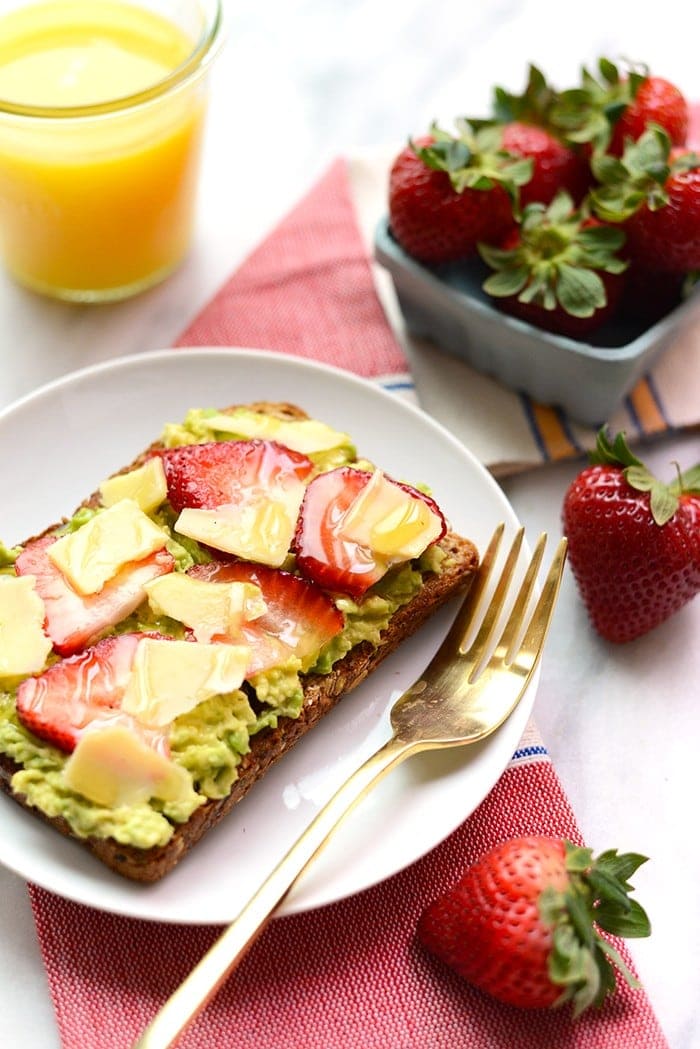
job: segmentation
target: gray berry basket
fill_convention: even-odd
[[[589,343],[551,334],[498,310],[480,287],[487,272],[480,259],[430,268],[409,257],[394,240],[385,218],[376,229],[374,248],[376,260],[390,272],[408,331],[414,336],[427,339],[484,373],[489,374],[508,387],[527,394],[540,403],[560,406],[570,417],[595,428],[605,422],[638,380],[649,371],[655,359],[674,342],[685,328],[700,317],[700,289],[650,328],[629,318],[609,324],[595,332]]]

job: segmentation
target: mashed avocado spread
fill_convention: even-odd
[[[14,573],[14,564],[20,548],[8,548],[0,539],[0,572]]]
[[[15,709],[15,691],[19,682],[0,681],[0,750],[22,767],[13,775],[12,788],[49,817],[64,817],[75,836],[113,838],[121,844],[143,848],[164,845],[173,833],[174,825],[186,821],[206,800],[226,797],[237,779],[239,763],[250,748],[251,737],[268,727],[275,728],[280,717],[297,718],[303,703],[300,659],[292,658],[282,665],[258,674],[250,680],[251,691],[243,688],[207,700],[172,722],[169,736],[171,760],[186,770],[193,781],[190,795],[174,804],[156,800],[112,809],[91,801],[67,787],[62,774],[68,755],[33,736],[21,723]],[[345,619],[344,628],[321,649],[309,671],[318,674],[328,674],[335,663],[363,640],[377,646],[381,633],[398,607],[410,601],[422,585],[422,572],[440,572],[445,552],[434,545],[418,560],[391,569],[359,602],[340,595],[335,600]],[[237,439],[235,433],[219,431],[208,422],[221,417],[216,411],[191,410],[182,424],[166,426],[162,439],[168,447],[205,441]],[[175,559],[177,572],[211,560],[211,554],[195,541],[171,533],[176,516],[167,503],[149,516],[169,535],[167,548]],[[146,602],[115,628],[115,632],[154,631],[173,637],[184,637],[182,624],[166,617],[155,617]],[[311,455],[319,472],[357,462],[354,446],[347,440],[316,455]],[[12,572],[18,549],[10,550],[0,543],[0,572]],[[97,511],[82,509],[61,531],[77,529]],[[283,567],[294,569],[293,559]]]

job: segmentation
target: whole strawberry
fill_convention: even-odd
[[[700,590],[700,463],[668,485],[656,480],[628,448],[622,433],[611,442],[602,429],[589,467],[583,470],[568,488],[563,505],[563,528],[569,542],[569,562],[592,623],[600,635],[611,642],[627,642],[648,633],[691,600]]]
[[[602,325],[614,311],[623,287],[625,262],[615,254],[625,240],[622,232],[576,210],[570,197],[561,192],[547,208],[540,204],[530,204],[524,209],[522,223],[504,239],[500,247],[481,244],[478,248],[484,261],[495,271],[483,284],[483,290],[495,298],[503,310],[541,328],[573,338],[582,338]]]
[[[599,1005],[615,988],[614,962],[632,987],[636,982],[610,943],[602,937],[599,930],[618,936],[641,937],[650,935],[650,923],[642,907],[629,897],[631,877],[646,857],[609,850],[594,859],[591,851],[554,837],[533,836],[506,841],[492,849],[467,870],[458,883],[426,908],[419,921],[417,935],[423,945],[468,981],[507,1004],[528,1008],[559,1006],[571,1000],[575,1016],[591,1005]]]
[[[592,168],[601,185],[591,193],[592,205],[597,215],[605,221],[622,224],[626,237],[625,254],[635,265],[668,273],[683,274],[700,268],[700,155],[690,151],[673,149],[664,129],[652,125],[637,142],[628,144],[620,159],[603,154],[592,161]]]
[[[389,219],[393,235],[408,254],[423,262],[437,264],[475,255],[477,242],[500,237],[513,223],[513,208],[517,201],[517,187],[530,178],[533,162],[511,156],[499,148],[499,135],[486,130],[474,133],[465,125],[458,137],[434,127],[430,135],[419,139],[402,150],[393,162],[389,180]]]

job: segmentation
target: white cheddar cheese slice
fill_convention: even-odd
[[[69,582],[81,594],[86,596],[96,593],[128,563],[142,560],[165,546],[168,540],[166,533],[151,521],[132,499],[123,499],[108,508],[98,513],[77,530],[60,538],[48,548],[48,556]]]
[[[335,430],[323,422],[311,419],[291,420],[279,419],[273,416],[246,409],[238,409],[231,413],[218,413],[206,418],[206,425],[213,430],[251,439],[265,439],[275,441],[294,451],[307,455],[343,447],[353,447],[349,434]]]
[[[214,644],[163,639],[145,638],[138,643],[131,673],[122,702],[122,710],[149,727],[161,727],[169,724],[179,716],[188,712],[200,703],[213,696],[228,693],[240,687],[250,659],[250,648],[244,645]]]
[[[133,730],[122,724],[108,724],[103,727],[96,727],[84,733],[64,768],[63,777],[67,786],[94,802],[112,808],[135,805],[155,797],[167,802],[183,801],[191,796],[193,788],[189,777],[184,769],[176,765],[150,746]]]
[[[217,635],[233,638],[239,633],[243,622],[258,618],[266,612],[266,606],[259,587],[247,582],[220,583],[197,579],[177,571],[149,582],[145,587],[150,607],[157,614],[165,615],[177,620],[191,629],[199,642],[208,642]]]
[[[19,577],[0,575],[0,679],[34,673],[41,671],[53,644],[43,631],[46,612],[43,603],[35,589],[35,577],[31,575]]]
[[[427,547],[439,537],[442,529],[442,521],[424,501],[403,490],[397,485],[387,480],[381,471],[377,470],[355,498],[344,514],[340,530],[343,536],[371,549],[374,553],[390,559],[407,560],[420,556]]]
[[[167,497],[167,484],[162,459],[158,456],[154,456],[141,466],[128,472],[106,479],[99,487],[103,506],[109,507],[125,498],[133,500],[144,513],[149,513],[161,505]]]
[[[219,550],[233,554],[241,558],[279,568],[287,556],[294,534],[299,511],[305,491],[304,483],[295,479],[287,479],[284,486],[278,485],[267,494],[251,493],[250,498],[235,504],[227,504],[216,509],[186,508],[180,513],[174,531]]]

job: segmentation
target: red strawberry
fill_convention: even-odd
[[[270,666],[275,666],[293,654],[305,662],[315,656],[323,646],[344,628],[344,617],[327,595],[310,582],[284,571],[242,561],[214,562],[192,567],[187,574],[211,582],[248,582],[260,587],[267,609],[261,617],[243,625],[242,632],[245,643],[250,644],[254,660],[247,670],[249,675]]]
[[[76,592],[48,556],[48,550],[58,537],[54,535],[47,535],[28,544],[18,556],[15,566],[18,575],[35,575],[36,589],[44,604],[46,613],[46,631],[58,653],[68,655],[80,650],[92,642],[109,627],[114,626],[133,612],[145,598],[144,584],[174,570],[174,559],[165,549],[161,550],[140,561],[128,564],[95,595],[84,596]]]
[[[580,338],[600,327],[614,311],[623,288],[625,263],[614,254],[625,238],[620,231],[575,211],[570,196],[561,192],[547,208],[540,204],[530,204],[525,209],[521,225],[508,236],[499,248],[483,244],[479,246],[481,256],[495,271],[483,284],[484,291],[495,297],[500,308],[538,327],[574,338]]]
[[[594,860],[591,851],[558,839],[534,836],[504,842],[487,853],[468,869],[457,884],[427,907],[420,919],[416,934],[425,947],[475,986],[509,1004],[527,1008],[547,1007],[572,1001],[575,1016],[592,1004],[600,1004],[616,985],[611,957],[631,986],[638,986],[611,944],[600,935],[599,929],[617,936],[649,936],[649,920],[639,904],[627,896],[631,888],[627,880],[646,859],[636,854],[619,855],[611,849]]]
[[[700,591],[700,464],[667,486],[656,480],[629,450],[621,433],[612,444],[601,430],[591,465],[580,473],[568,488],[563,505],[563,527],[569,541],[569,562],[593,625],[601,636],[612,642],[626,642],[647,633],[685,605]]]
[[[336,525],[369,480],[371,474],[345,467],[319,475],[308,487],[302,505],[294,543],[299,570],[322,588],[360,596],[384,574],[385,568],[376,562],[370,552],[356,544],[348,544],[339,533]]]
[[[227,441],[181,446],[161,452],[168,489],[168,497],[173,509],[179,512],[186,507],[213,509],[225,504],[238,502],[244,492],[248,493],[252,490],[264,491],[277,485],[284,485],[286,478],[305,479],[315,466],[308,458],[275,442],[257,439],[248,441]]]
[[[509,156],[498,148],[498,135],[488,130],[474,134],[466,129],[461,137],[453,137],[434,127],[431,135],[421,138],[401,151],[392,164],[389,182],[389,219],[393,235],[407,253],[424,262],[435,264],[468,257],[474,254],[478,241],[501,237],[513,222],[513,204],[518,186],[530,178],[532,162]]]
[[[346,467],[342,467],[316,477],[307,488],[301,509],[294,544],[299,570],[320,587],[360,597],[386,573],[388,565],[385,559],[376,557],[368,547],[348,537],[343,528],[343,516],[371,478],[372,474]],[[440,522],[440,530],[436,540],[446,533],[446,525],[443,515],[432,499],[409,486],[392,481],[395,485],[427,505]]]
[[[89,649],[54,664],[38,676],[25,679],[19,687],[17,694],[17,714],[24,726],[37,736],[66,752],[73,750],[85,728],[96,719],[104,719],[119,711],[123,694],[130,676],[137,643],[144,634],[124,634],[105,638]]]
[[[591,180],[588,164],[579,154],[545,129],[531,124],[514,121],[504,125],[502,132],[502,148],[512,154],[534,160],[532,179],[520,187],[520,202],[523,207],[532,202],[550,203],[559,191],[565,190],[577,204],[583,199],[589,187]]]

